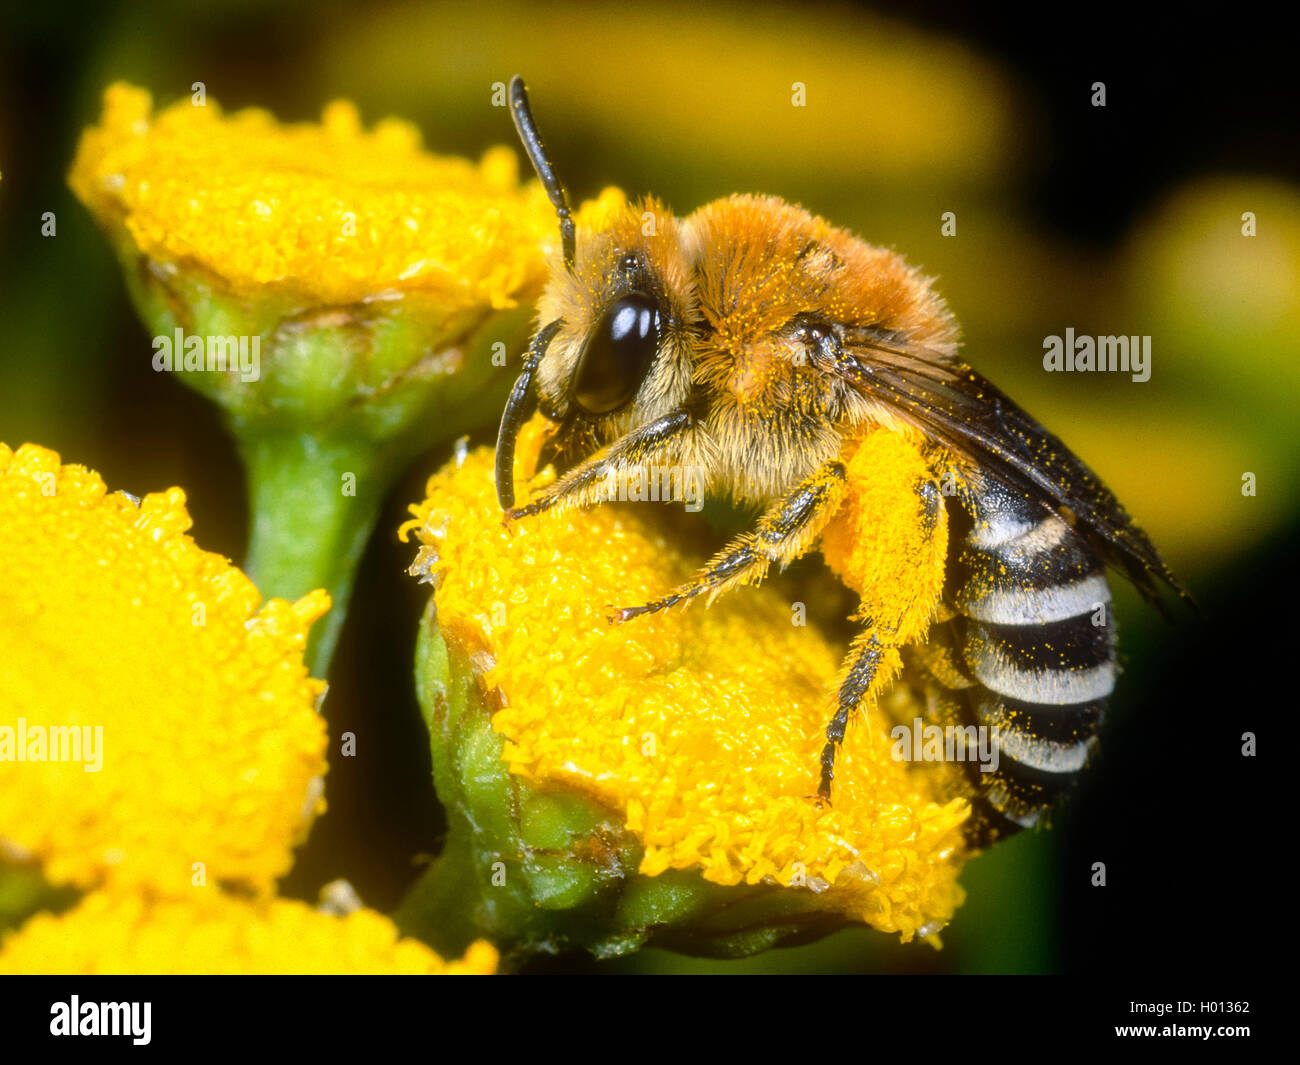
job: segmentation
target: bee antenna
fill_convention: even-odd
[[[547,154],[531,112],[526,86],[521,76],[515,75],[509,83],[509,96],[511,115],[517,132],[528,156],[557,214],[561,233],[563,255],[566,268],[572,273],[575,260],[575,229],[566,191],[556,175],[552,164]]]
[[[565,322],[559,318],[541,329],[536,335],[524,360],[524,366],[511,391],[499,428],[495,464],[495,480],[499,502],[503,510],[508,511],[514,507],[514,464],[516,440],[525,418],[526,408],[531,397],[536,371],[551,342]]]

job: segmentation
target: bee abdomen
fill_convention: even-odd
[[[998,753],[997,769],[989,773],[967,766],[975,810],[967,829],[970,842],[980,846],[1037,822],[1046,808],[1068,788],[1087,762],[1117,673],[1114,631],[1109,612],[1110,594],[1102,561],[1067,523],[1043,506],[992,484],[973,496],[973,525],[964,539],[955,541],[949,580],[949,597],[959,616],[952,621],[956,656],[973,684],[963,691],[975,723],[989,729]]]
[[[1003,625],[967,620],[962,646],[963,660],[981,686],[1006,699],[1047,706],[1083,703],[1107,697],[1114,687],[1115,661],[1109,627],[1092,625],[1092,610],[1074,617],[1052,622]]]

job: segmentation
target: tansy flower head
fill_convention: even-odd
[[[104,226],[124,228],[139,253],[152,263],[198,268],[247,298],[285,297],[304,306],[351,303],[416,294],[435,299],[447,314],[510,307],[543,277],[543,249],[555,239],[554,216],[540,187],[520,188],[515,153],[502,147],[488,152],[479,163],[423,152],[420,131],[410,122],[390,118],[365,131],[354,105],[340,100],[325,107],[320,124],[280,125],[267,111],[251,109],[225,116],[217,102],[183,100],[155,115],[148,92],[118,82],[106,91],[100,125],[85,132],[69,179],[73,188]]]
[[[388,118],[367,132],[351,103],[328,104],[320,124],[283,125],[260,109],[225,115],[213,99],[185,99],[156,114],[147,92],[118,83],[107,90],[100,124],[84,132],[69,183],[113,240],[131,296],[153,340],[152,365],[203,391],[223,407],[250,474],[253,522],[247,569],[265,593],[293,598],[321,586],[329,591],[335,608],[314,636],[310,660],[323,673],[345,610],[353,572],[388,487],[410,457],[494,419],[514,374],[507,362],[525,348],[532,300],[544,284],[547,251],[558,243],[553,210],[538,183],[520,184],[514,151],[494,148],[479,162],[428,154],[414,125]],[[502,136],[512,136],[503,112]]]
[[[252,582],[223,558],[200,549],[186,533],[191,523],[180,488],[134,500],[108,491],[99,475],[32,444],[13,451],[0,443],[0,780],[0,837],[9,853],[37,859],[49,883],[129,885],[163,894],[190,891],[199,870],[207,884],[231,884],[264,894],[289,867],[292,851],[321,807],[326,731],[316,708],[324,684],[308,677],[303,654],[308,626],[329,607],[325,593],[263,603]]]
[[[714,885],[766,893],[769,923],[787,933],[854,920],[909,938],[933,933],[950,919],[962,896],[956,881],[966,803],[937,794],[938,780],[893,758],[884,720],[855,722],[840,757],[834,806],[816,802],[816,766],[840,654],[814,628],[792,625],[791,606],[766,587],[612,628],[607,619],[616,605],[647,601],[687,576],[701,560],[680,550],[628,506],[536,516],[504,529],[494,491],[491,455],[481,450],[433,477],[412,526],[424,546],[414,570],[435,580],[437,636],[471,679],[421,678],[434,731],[435,771],[443,798],[469,800],[490,759],[482,730],[454,722],[460,689],[498,737],[491,754],[510,767],[518,831],[499,819],[487,790],[469,816],[484,849],[498,848],[506,880],[530,877],[538,846],[557,847],[557,839],[530,838],[529,818],[555,822],[559,814],[533,815],[564,796],[589,802],[587,830],[563,838],[577,862],[584,848],[607,865],[604,886],[592,882],[588,899],[617,880],[624,899],[654,891],[657,882],[681,892],[685,872]],[[680,925],[663,928],[623,928],[595,947],[609,953],[637,940],[683,933]],[[745,950],[750,942],[730,933],[698,949]],[[537,421],[521,447],[523,467],[537,455]],[[480,916],[491,922],[496,893],[486,892]],[[677,917],[709,923],[694,903]],[[438,748],[448,741],[461,746],[452,758]]]
[[[238,420],[320,430],[339,417],[365,439],[398,437],[434,401],[455,410],[495,375],[506,385],[502,359],[493,364],[491,344],[517,345],[528,302],[544,281],[546,249],[556,241],[553,213],[539,185],[521,186],[513,151],[494,148],[479,162],[427,154],[414,125],[390,118],[365,131],[353,106],[341,100],[326,106],[321,124],[280,125],[266,111],[246,110],[227,116],[213,99],[198,106],[186,99],[155,115],[148,92],[119,83],[106,90],[101,124],[85,131],[68,180],[114,241],[129,288],[155,341],[154,366],[177,373],[221,402]],[[243,350],[222,373],[207,338],[258,338],[258,360]]]
[[[449,962],[415,939],[401,938],[391,920],[372,910],[360,909],[340,918],[291,899],[237,899],[215,889],[194,890],[186,899],[148,900],[137,895],[95,892],[63,915],[40,914],[6,939],[0,954],[0,974],[326,974],[403,974],[490,975],[496,971],[497,951],[484,941],[473,944],[461,960]]]

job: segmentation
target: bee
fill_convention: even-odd
[[[831,802],[836,757],[853,714],[875,705],[898,677],[917,689],[930,721],[988,729],[999,752],[996,772],[966,766],[967,838],[976,847],[1035,823],[1088,761],[1118,669],[1106,566],[1120,570],[1157,604],[1162,585],[1187,596],[1142,530],[1083,461],[958,356],[958,325],[929,280],[901,258],[778,198],[742,195],[716,200],[682,219],[650,197],[593,230],[578,232],[566,194],[540,138],[522,79],[513,78],[508,99],[517,133],[558,216],[562,251],[539,303],[539,323],[501,419],[494,474],[505,521],[606,501],[608,480],[651,466],[688,466],[705,471],[706,489],[756,511],[754,526],[727,544],[690,581],[654,601],[621,608],[610,619],[619,623],[749,584],[816,548],[861,603],[854,617],[861,625],[839,674],[820,764],[817,800]],[[533,399],[580,460],[526,505],[515,506],[514,455],[517,434]]]

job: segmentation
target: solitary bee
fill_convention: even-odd
[[[754,527],[727,544],[692,580],[653,602],[622,608],[610,620],[618,623],[750,583],[815,548],[860,600],[860,628],[844,663],[821,757],[818,797],[830,802],[838,749],[855,708],[872,706],[900,673],[920,692],[932,722],[989,728],[1000,758],[993,774],[967,766],[968,838],[977,846],[1033,823],[1086,763],[1115,678],[1117,661],[1105,565],[1118,567],[1154,602],[1161,582],[1186,595],[1149,540],[1096,475],[1060,442],[957,356],[958,328],[942,297],[902,259],[777,198],[739,195],[716,201],[680,220],[653,198],[629,208],[596,231],[577,233],[569,202],[540,138],[521,78],[509,86],[511,114],[521,141],[559,217],[562,256],[539,303],[539,323],[501,420],[494,475],[506,521],[606,500],[609,480],[651,466],[677,465],[705,470],[705,488],[760,511]],[[531,398],[582,459],[527,505],[515,507],[515,438]]]

